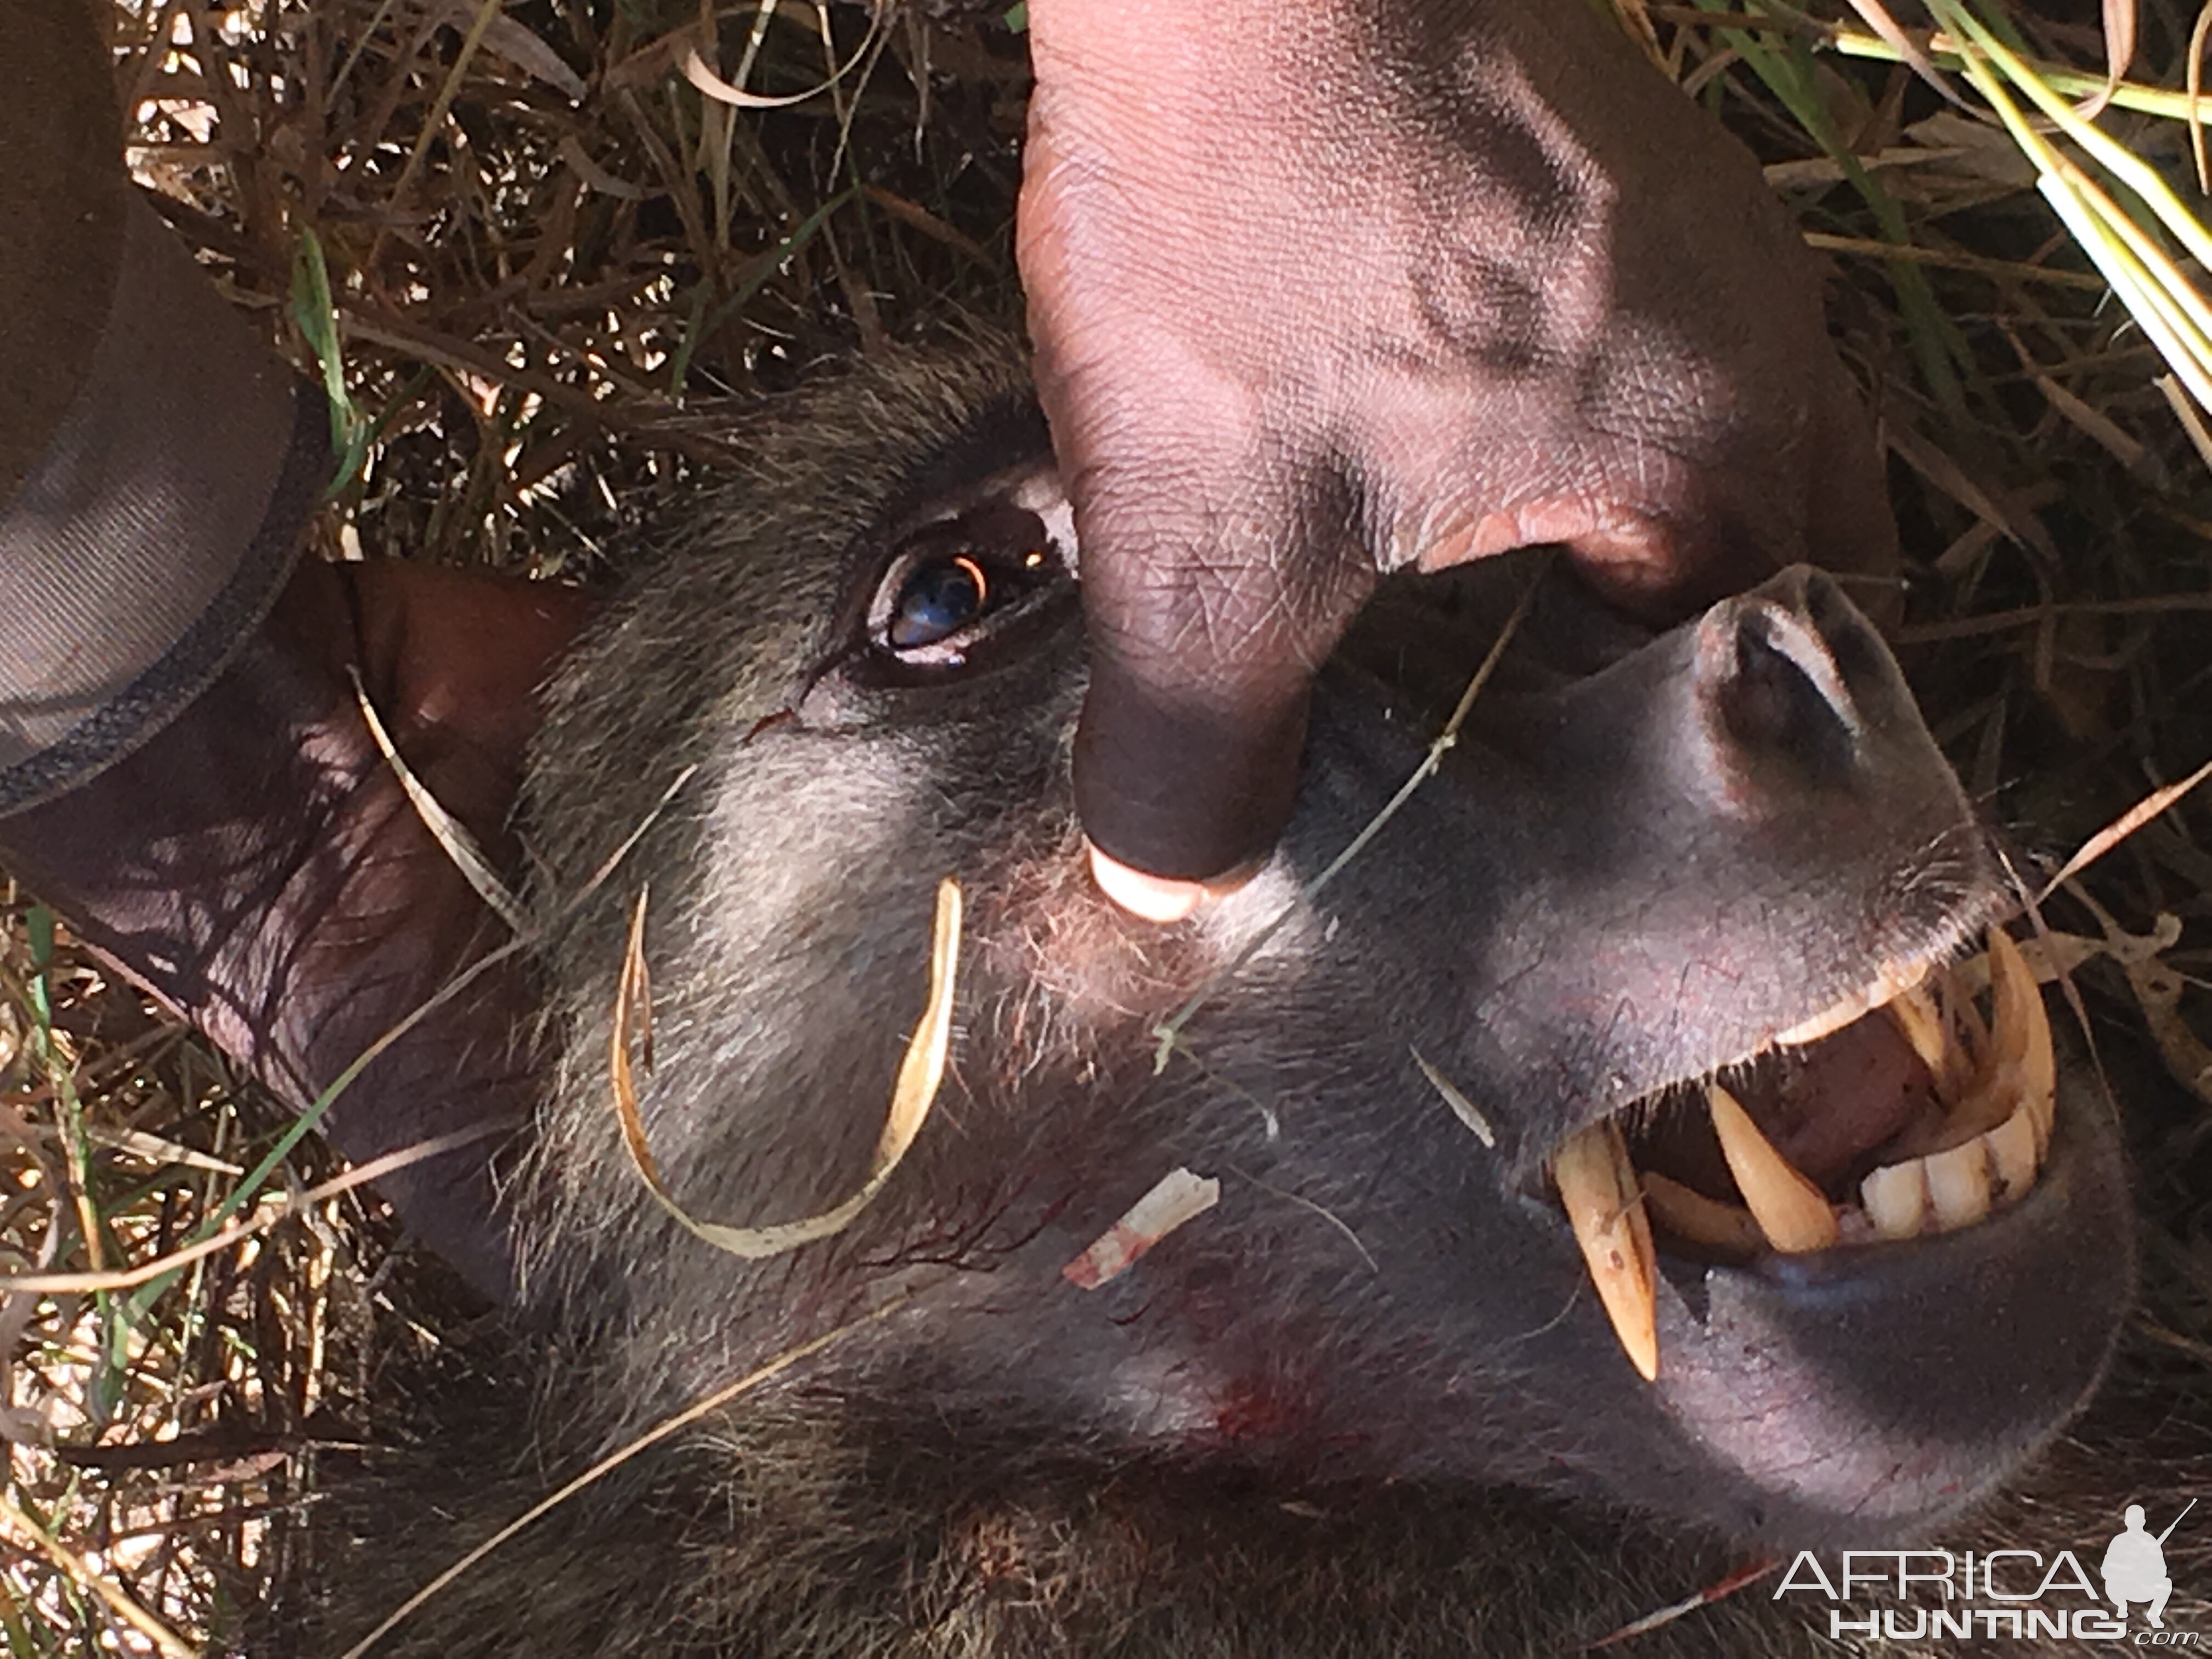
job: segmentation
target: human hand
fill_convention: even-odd
[[[1030,18],[1036,76],[1018,236],[1042,398],[1078,518],[1093,674],[1076,750],[1076,798],[1110,892],[1163,918],[1195,901],[1186,878],[1217,877],[1263,853],[1291,807],[1310,679],[1382,574],[1556,541],[1603,595],[1639,613],[1671,618],[1796,560],[1863,568],[1891,559],[1895,541],[1870,426],[1826,336],[1814,264],[1747,152],[1638,58],[1612,21],[1584,0],[1329,0],[1309,8],[1243,0],[1194,9],[1160,0],[1034,0]]]

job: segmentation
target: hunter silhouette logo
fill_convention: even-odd
[[[2141,1504],[2130,1505],[2124,1513],[2124,1529],[2112,1540],[2102,1559],[2101,1574],[2106,1595],[2120,1620],[2125,1620],[2130,1602],[2146,1602],[2146,1620],[2152,1628],[2164,1628],[2163,1613],[2173,1587],[2164,1562],[2163,1544],[2197,1502],[2193,1498],[2164,1530],[2154,1536],[2147,1532],[2145,1511]]]

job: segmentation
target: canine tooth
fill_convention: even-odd
[[[1923,1161],[1916,1159],[1905,1163],[1876,1169],[1866,1176],[1861,1185],[1861,1202],[1879,1237],[1894,1240],[1916,1237],[1925,1229],[1930,1197]]]
[[[1980,1138],[1987,1151],[1994,1203],[2000,1206],[2016,1201],[2034,1184],[2039,1166],[2038,1133],[2032,1109],[2023,1102],[2002,1124],[1984,1133]]]
[[[1830,1248],[1838,1241],[1838,1224],[1834,1211],[1822,1193],[1771,1146],[1736,1099],[1718,1084],[1709,1084],[1706,1089],[1712,1120],[1725,1158],[1750,1211],[1773,1248],[1784,1253],[1802,1253]]]
[[[1950,1149],[1923,1158],[1936,1231],[1951,1231],[1972,1225],[1985,1218],[1991,1209],[1989,1152],[1983,1138],[1978,1136]]]
[[[1886,1012],[1921,1060],[1941,1091],[1946,1080],[1948,1042],[1943,1015],[1934,997],[1924,988],[1918,987],[1902,992],[1886,1006]]]
[[[2055,1119],[2055,1061],[2051,1026],[2042,994],[2016,943],[2001,928],[1991,928],[1989,941],[1993,1012],[1991,1048],[1993,1068],[2013,1075],[2034,1127],[2039,1156],[2046,1149]]]
[[[1749,1210],[1712,1199],[1660,1173],[1646,1172],[1641,1177],[1648,1210],[1652,1219],[1681,1239],[1746,1256],[1765,1249],[1765,1237]]]
[[[1607,1119],[1577,1133],[1564,1145],[1553,1161],[1553,1175],[1570,1223],[1603,1306],[1632,1364],[1648,1382],[1657,1374],[1656,1255],[1637,1176],[1618,1125]]]

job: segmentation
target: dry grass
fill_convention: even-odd
[[[1004,306],[1013,290],[1006,228],[1026,74],[1018,39],[1002,30],[944,34],[913,18],[871,32],[865,14],[840,10],[824,39],[810,7],[775,11],[748,84],[769,94],[806,90],[851,62],[830,93],[785,112],[742,112],[702,97],[676,74],[700,12],[685,3],[478,5],[472,0],[324,0],[204,13],[196,5],[122,0],[118,76],[136,113],[134,163],[171,218],[244,303],[268,310],[304,370],[328,371],[326,330],[299,325],[300,272],[320,261],[337,312],[341,379],[356,428],[368,435],[366,467],[343,493],[349,550],[567,574],[588,572],[638,489],[687,452],[712,451],[712,435],[682,414],[685,399],[787,386],[812,362],[909,331],[947,299]],[[750,13],[724,23],[722,58],[732,74],[750,35]]]
[[[1026,78],[1019,39],[998,21],[937,27],[909,11],[873,32],[863,12],[783,5],[770,15],[744,84],[775,94],[836,85],[792,108],[738,112],[703,99],[678,73],[701,13],[668,0],[252,0],[228,12],[174,0],[118,0],[117,59],[139,171],[179,229],[303,368],[341,387],[357,467],[317,531],[328,548],[593,577],[641,500],[715,448],[705,396],[781,386],[817,359],[912,332],[953,306],[1002,313],[1014,302],[1007,230]],[[2136,800],[2212,755],[2212,471],[2157,381],[2160,357],[2062,230],[2010,137],[1938,100],[1904,66],[1820,50],[1835,31],[1790,12],[1624,3],[1669,71],[1752,143],[1835,267],[1832,304],[1844,347],[1882,410],[1911,562],[1900,647],[1941,736],[1976,794],[2052,864]],[[234,1641],[244,1610],[312,1566],[319,1449],[380,1432],[453,1312],[434,1274],[392,1255],[389,1222],[349,1197],[198,1265],[150,1292],[17,1299],[0,1310],[9,1475],[0,1511],[0,1638],[13,1656],[157,1650],[109,1590],[196,1647]],[[152,1259],[205,1219],[275,1138],[278,1117],[167,1020],[77,953],[19,892],[0,893],[0,1266],[77,1269]],[[2133,980],[2104,963],[2082,976],[2101,1041],[2122,1049],[2163,985],[2169,1044],[2212,1028],[2212,803],[2200,794],[2139,830],[2087,878],[2115,925],[2141,935],[2175,915],[2180,943]],[[2211,1102],[2172,1091],[2133,1100],[2160,1234],[2139,1346],[2192,1369],[2212,1355]],[[2132,96],[2100,118],[2104,130],[2191,196],[2185,129]],[[2029,54],[2104,77],[2096,33],[2013,10],[2009,23]],[[2143,15],[2133,79],[2179,89],[2187,20],[2161,9]],[[756,14],[726,15],[707,58],[738,80]],[[313,1182],[327,1158],[308,1146],[252,1204]],[[2055,926],[2095,934],[2098,918],[2063,894],[2045,906]],[[335,308],[295,306],[319,260]]]
[[[340,1200],[143,1291],[15,1298],[0,1306],[0,1337],[10,1363],[0,1431],[13,1443],[0,1516],[0,1628],[12,1655],[161,1650],[152,1632],[165,1628],[191,1641],[281,1580],[298,1557],[318,1449],[356,1419],[368,1385],[365,1315],[392,1230],[377,1217]],[[165,1255],[214,1212],[285,1126],[274,1106],[237,1090],[223,1067],[175,1022],[78,953],[25,896],[10,891],[0,922],[0,1261],[13,1271],[110,1268]],[[281,1206],[288,1182],[310,1180],[329,1155],[308,1147],[251,1204]]]

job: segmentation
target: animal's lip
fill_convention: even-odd
[[[1795,1255],[1771,1254],[1736,1266],[1666,1262],[1659,1330],[1664,1364],[1652,1395],[1711,1462],[1744,1482],[1735,1525],[1777,1543],[1815,1539],[1844,1547],[1889,1546],[1984,1497],[2082,1405],[2102,1374],[2130,1296],[2133,1251],[2125,1181],[2112,1121],[2081,1073],[2072,1072],[2044,1170],[2035,1187],[2011,1207],[1980,1224],[1938,1236]],[[1911,1411],[1895,1409],[1899,1389],[1911,1390]]]
[[[1746,1108],[1723,1084],[1708,1078],[1700,1086],[1710,1116],[1704,1159],[1684,1158],[1648,1127],[1656,1114],[1638,1103],[1576,1132],[1554,1152],[1550,1167],[1570,1228],[1624,1351],[1647,1381],[1660,1375],[1656,1296],[1662,1248],[1718,1263],[1756,1263],[1894,1245],[1985,1225],[2032,1192],[2051,1152],[2057,1109],[2051,1023],[2033,972],[2009,936],[1993,927],[1985,954],[1966,963],[1883,963],[1860,989],[1777,1034],[1764,1048],[1792,1051],[1816,1106],[1810,1144],[1827,1143],[1808,1176],[1769,1135],[1777,1116]],[[1887,1047],[1898,1085],[1885,1088],[1856,1057]],[[1986,1021],[1973,999],[1978,978],[1989,989]]]

